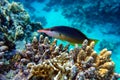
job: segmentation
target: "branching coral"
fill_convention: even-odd
[[[40,63],[37,65],[35,65],[31,66],[31,71],[30,71],[32,76],[40,77],[44,77],[42,78],[49,80],[47,79],[51,79],[55,78],[55,80],[58,80],[60,77],[60,79],[65,76],[62,75],[66,75],[69,74],[70,70],[70,68],[66,65],[68,65],[67,61],[68,63],[69,57],[67,55],[69,54],[66,53],[60,53],[62,54],[52,59],[46,60],[42,63]],[[65,74],[60,74],[63,73]]]
[[[108,80],[112,79],[113,80],[117,80],[120,76],[120,75],[114,72],[114,68],[115,66],[114,62],[110,59],[111,55],[111,51],[106,50],[108,49],[103,49],[98,55],[94,48],[94,42],[92,42],[89,46],[87,40],[84,40],[84,41],[81,47],[77,46],[69,51],[68,49],[70,45],[69,44],[64,47],[64,45],[63,44],[57,45],[57,39],[56,39],[52,42],[50,42],[49,38],[42,35],[40,37],[38,41],[37,37],[33,37],[33,39],[31,43],[26,43],[25,45],[25,49],[22,51],[15,51],[16,54],[11,58],[13,59],[7,58],[6,59],[5,52],[6,52],[10,49],[12,50],[14,46],[14,41],[18,39],[23,36],[25,36],[32,31],[34,31],[33,27],[39,28],[38,27],[42,25],[40,23],[34,24],[36,23],[30,23],[29,21],[29,17],[28,15],[20,5],[14,2],[11,4],[7,1],[6,0],[2,0],[1,4],[3,8],[0,8],[0,17],[2,20],[1,19],[0,30],[3,34],[4,32],[4,41],[0,41],[0,72],[8,79],[19,80],[17,79],[24,80],[31,80],[29,79],[36,80],[90,80],[88,79],[95,80]],[[30,31],[25,31],[23,30],[28,28]],[[13,74],[9,76],[8,75],[8,74]],[[25,17],[22,16],[24,15]]]
[[[80,49],[80,51],[77,56],[77,61],[76,63],[78,64],[76,64],[81,72],[82,71],[86,72],[85,74],[84,72],[84,79],[88,79],[90,78],[100,80],[107,79],[111,79],[114,75],[115,77],[114,72],[114,64],[110,58],[111,54],[111,51],[106,50],[108,49],[103,49],[98,56],[94,50],[93,51],[94,46],[94,42],[93,42],[89,45],[91,46],[86,46],[86,49],[85,47]],[[87,71],[87,73],[86,70],[90,70],[88,69],[92,68],[95,70],[93,71],[94,75],[91,75],[90,72]],[[79,73],[78,75],[80,75]]]
[[[94,42],[90,42],[92,43],[89,45],[87,40],[84,41],[81,47],[77,46],[74,49],[68,50],[69,44],[64,47],[63,46],[62,44],[58,45],[57,44],[57,39],[56,39],[52,42],[51,43],[47,36],[44,38],[43,34],[42,36],[41,34],[39,40],[35,37],[33,37],[32,43],[28,43],[24,46],[27,47],[22,52],[18,52],[10,61],[9,59],[9,63],[12,64],[8,69],[10,68],[14,70],[16,73],[13,74],[18,74],[12,79],[18,79],[18,78],[22,79],[26,79],[30,80],[32,79],[37,80],[41,79],[46,80],[65,80],[63,79],[70,80],[84,80],[89,79],[100,80],[104,80],[111,79],[111,78],[115,80],[120,77],[120,75],[114,72],[114,66],[115,68],[114,62],[110,59],[111,53],[111,51],[106,50],[108,49],[103,49],[98,55],[94,49]],[[3,45],[3,42],[1,42],[0,45]],[[2,62],[1,65],[3,64]],[[19,74],[20,72],[20,76]],[[2,53],[1,54],[2,56]]]
[[[76,47],[72,50],[68,51],[68,46],[70,45],[66,45],[65,47],[62,47],[61,43],[58,47],[56,44],[57,44],[57,40],[55,39],[50,45],[50,42],[48,38],[46,36],[45,38],[41,35],[38,41],[36,37],[34,37],[32,43],[30,43],[26,44],[26,50],[23,51],[21,55],[20,62],[21,65],[27,66],[27,68],[30,72],[29,76],[27,76],[27,79],[34,79],[39,80],[37,79],[52,80],[65,80],[63,79],[72,80],[84,80],[88,79],[101,80],[111,79],[111,78],[116,80],[116,79],[120,77],[119,75],[114,72],[114,66],[115,68],[114,62],[110,59],[111,53],[111,51],[106,50],[108,49],[103,49],[98,55],[94,49],[94,42],[90,42],[92,43],[89,45],[87,40],[84,41],[81,47],[82,48]]]

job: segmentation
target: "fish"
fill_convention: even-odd
[[[93,41],[96,43],[99,41],[95,39],[91,39],[89,38],[83,33],[77,29],[72,27],[66,26],[53,26],[55,27],[45,29],[41,29],[36,32],[38,32],[47,34],[47,35],[58,39],[67,41],[71,43],[72,44],[82,44],[85,39],[89,40],[88,41],[88,45],[89,44]]]

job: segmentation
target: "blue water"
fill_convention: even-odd
[[[115,64],[116,65],[115,70],[118,73],[120,73],[120,62],[119,64],[120,58],[120,22],[120,0],[110,0],[112,1],[106,0],[102,0],[104,1],[97,0],[93,2],[92,0],[70,0],[31,0],[13,0],[16,1],[21,2],[30,15],[32,21],[37,22],[41,22],[44,28],[47,28],[55,26],[64,25],[73,27],[78,29],[88,36],[89,38],[98,39],[99,41],[100,42],[96,44],[95,49],[98,52],[104,48],[106,48],[111,51],[112,51],[112,55],[111,57]],[[62,41],[60,40],[57,42],[66,44],[69,42]]]

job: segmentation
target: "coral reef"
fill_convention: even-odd
[[[49,10],[55,9],[54,10],[58,9],[58,5],[59,6],[59,10],[62,9],[62,15],[66,16],[64,17],[70,20],[68,21],[71,21],[72,25],[73,26],[77,28],[78,27],[80,27],[80,31],[83,28],[84,31],[85,29],[84,25],[85,26],[92,28],[96,25],[100,24],[105,25],[107,23],[111,23],[114,25],[111,27],[116,26],[114,30],[110,30],[109,34],[111,31],[114,34],[116,34],[116,30],[118,30],[120,27],[119,22],[120,18],[119,13],[120,15],[120,1],[118,0],[111,0],[113,1],[105,0],[104,1],[98,0],[94,1],[88,0],[73,0],[75,1],[71,0],[49,0],[49,2],[48,2],[46,7],[45,8],[46,10],[50,9]],[[120,31],[117,31],[117,35],[118,34],[120,34]],[[103,27],[105,27],[104,25]]]
[[[89,45],[87,40],[84,41],[81,47],[77,46],[74,49],[68,50],[69,44],[64,47],[62,44],[58,45],[57,46],[57,42],[56,38],[52,43],[48,38],[48,37],[43,38],[45,37],[42,34],[39,39],[39,40],[35,37],[33,38],[32,43],[28,43],[24,46],[27,48],[21,52],[15,55],[10,62],[13,64],[15,69],[13,70],[17,71],[17,75],[12,78],[16,80],[19,79],[38,80],[42,79],[43,80],[83,80],[91,79],[98,80],[108,80],[112,79],[113,80],[118,80],[116,79],[120,78],[120,75],[114,72],[115,65],[113,61],[112,61],[110,57],[111,55],[111,51],[106,50],[108,49],[103,49],[98,55],[94,49],[94,42],[90,42],[92,43]]]
[[[118,0],[109,1],[109,0],[104,1],[100,1],[100,0],[95,1],[87,0],[89,1],[79,0],[81,1],[76,0],[72,1],[74,0],[60,0],[58,1],[54,0],[50,0],[47,5],[47,7],[49,7],[51,9],[56,9],[52,7],[54,7],[58,6],[63,8],[65,9],[62,9],[66,11],[63,11],[63,13],[66,17],[70,18],[71,16],[71,18],[80,16],[84,15],[86,15],[82,17],[86,17],[88,19],[92,17],[92,19],[96,17],[99,19],[102,19],[104,17],[104,21],[105,19],[105,17],[109,16],[110,14],[112,19],[113,18],[114,19],[112,16],[116,14],[116,18],[118,14],[119,16],[119,11],[120,11],[119,7],[120,1]],[[72,10],[68,10],[70,9],[72,8]],[[103,15],[103,16],[99,16],[102,15]],[[109,20],[108,18],[107,20]]]
[[[78,46],[76,45],[74,49],[69,49],[70,44],[69,44],[65,46],[63,44],[57,45],[57,39],[53,40],[53,42],[51,42],[49,38],[42,35],[41,34],[38,40],[35,31],[41,28],[41,23],[35,23],[30,21],[30,18],[28,14],[20,3],[13,2],[11,3],[6,0],[0,0],[1,4],[0,11],[0,61],[0,80],[116,80],[120,78],[120,74],[118,74],[114,72],[115,64],[111,59],[111,51],[106,50],[108,49],[104,49],[99,53],[98,53],[94,50],[94,46],[95,44],[93,41],[89,46],[87,40],[84,40],[82,46]],[[73,12],[70,12],[66,11],[66,13],[62,13],[68,17],[76,17],[79,15],[70,15],[73,14],[79,14],[84,16],[79,18],[84,20],[83,18],[87,15],[83,15],[91,11],[85,5],[82,10],[77,11],[79,7],[81,9],[81,6],[77,5],[75,5]],[[26,42],[24,50],[20,51],[15,50],[15,42],[18,40],[24,40],[22,39],[26,39]],[[66,5],[64,4],[69,3],[70,4],[74,2],[71,0],[63,0],[59,0],[57,4],[60,3]],[[55,5],[57,3],[53,0],[49,3],[47,5],[49,8],[51,5]],[[118,8],[118,6],[114,7],[112,4],[113,9],[109,10],[109,9],[106,11],[110,12],[115,8]],[[114,13],[118,13],[119,9],[118,10],[112,13],[112,16]],[[95,5],[92,6],[93,12],[94,12]],[[70,8],[67,9],[71,9],[71,6],[66,6]],[[45,20],[44,16],[41,19]],[[31,32],[34,32],[34,34],[31,34]],[[32,42],[29,42],[30,38]],[[86,16],[89,17],[89,14]],[[108,14],[105,10],[106,14]],[[96,15],[96,13],[94,14],[92,15]],[[44,0],[39,0],[42,1]],[[89,7],[91,6],[90,4]]]
[[[4,41],[7,46],[8,46],[10,50],[13,49],[15,49],[15,41],[20,40],[26,39],[30,40],[27,38],[25,38],[29,36],[29,37],[31,36],[27,34],[31,34],[31,30],[33,32],[37,30],[38,29],[42,28],[41,24],[35,23],[36,22],[31,22],[30,19],[29,14],[24,10],[23,6],[19,3],[13,2],[11,3],[6,0],[1,0],[0,3],[1,1],[0,6],[1,4],[0,11],[0,32],[1,38],[0,36],[0,41]]]

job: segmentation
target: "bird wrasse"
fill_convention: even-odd
[[[82,44],[85,39],[89,40],[88,41],[88,44],[90,44],[93,40],[96,44],[98,40],[88,38],[87,36],[80,31],[74,28],[66,26],[55,26],[55,27],[44,29],[38,30],[38,32],[41,32],[47,34],[49,36],[63,40],[67,41],[73,44]]]

